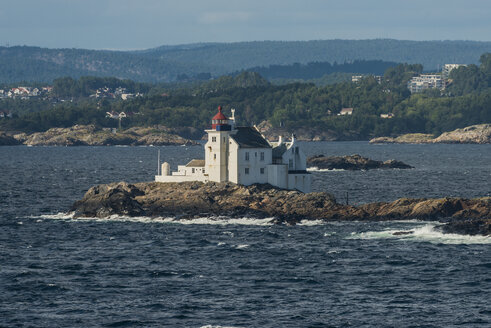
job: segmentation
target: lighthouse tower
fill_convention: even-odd
[[[222,112],[221,106],[218,107],[218,112],[212,119],[212,129],[206,131],[208,135],[208,140],[205,146],[205,166],[208,176],[209,181],[220,182],[228,181],[228,159],[229,137],[230,134],[235,132],[233,128],[234,124],[234,118],[228,119]]]

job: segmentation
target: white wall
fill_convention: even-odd
[[[248,185],[256,183],[267,183],[268,179],[268,175],[267,166],[272,163],[272,148],[239,148],[237,153],[238,161],[238,184]],[[261,152],[265,153],[264,154],[264,160],[261,160]],[[249,153],[249,160],[246,160],[246,153]],[[250,171],[246,175],[246,167]],[[263,168],[263,174],[261,174],[261,168]]]
[[[287,179],[288,171],[288,166],[285,164],[276,164],[274,165],[269,165],[267,166],[268,176],[268,183],[269,183],[280,188],[287,189],[288,187]]]
[[[282,156],[282,163],[285,164],[289,165],[291,159],[293,163],[293,167],[289,167],[290,172],[291,171],[302,171],[306,170],[306,156],[298,145],[299,144],[295,143],[289,147]]]
[[[239,150],[238,145],[234,140],[230,138],[229,141],[229,148],[228,169],[228,177],[229,181],[234,183],[238,183],[238,148]]]
[[[311,191],[311,174],[306,173],[303,173],[299,174],[288,174],[288,189],[296,189],[301,191],[305,193],[307,193]]]
[[[185,165],[179,165],[178,167],[178,171],[176,171],[172,172],[172,176],[202,176],[206,171],[204,167],[188,167]],[[205,172],[202,171],[204,170]]]
[[[208,134],[208,141],[205,145],[205,164],[206,172],[208,173],[210,181],[221,182],[228,181],[228,169],[227,171],[228,153],[229,131],[225,131],[205,130]],[[212,139],[215,138],[215,141]]]
[[[203,176],[193,176],[189,175],[187,176],[183,175],[179,175],[177,176],[173,175],[169,176],[168,176],[159,175],[155,176],[155,181],[158,182],[177,182],[196,181],[200,181],[204,182],[208,181],[207,176],[201,175]]]

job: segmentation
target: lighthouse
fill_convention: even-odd
[[[178,182],[191,181],[214,182],[228,182],[245,185],[268,183],[275,186],[286,189],[294,189],[306,192],[310,192],[311,182],[311,176],[306,170],[306,157],[301,148],[293,136],[290,142],[285,142],[281,139],[277,142],[268,142],[256,127],[236,126],[235,121],[235,110],[231,109],[231,118],[225,116],[220,105],[217,113],[211,120],[211,129],[205,130],[208,135],[208,139],[205,145],[205,159],[194,159],[185,165],[178,165],[178,171],[170,172],[170,167],[168,163],[163,163],[161,173],[154,178],[159,182]]]
[[[231,119],[227,118],[222,112],[222,107],[218,106],[218,112],[212,119],[212,128],[204,131],[208,134],[208,140],[205,146],[205,157],[206,169],[210,181],[221,182],[228,181],[228,156],[229,134],[236,132],[232,128],[234,125]]]

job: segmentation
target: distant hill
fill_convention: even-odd
[[[267,67],[254,67],[247,70],[255,73],[256,72],[265,78],[270,80],[279,79],[301,79],[306,80],[319,79],[326,75],[336,73],[346,73],[353,72],[363,74],[383,75],[387,69],[398,65],[398,63],[392,62],[386,62],[378,60],[355,60],[353,62],[333,65],[328,62],[313,62],[305,64],[296,63],[289,65],[271,65]]]
[[[256,67],[268,67],[272,65],[291,65],[295,63],[304,64],[315,62],[327,62],[333,64],[342,64],[365,60],[378,60],[386,62],[422,63],[425,70],[434,70],[446,63],[456,63],[477,64],[481,54],[491,51],[491,42],[465,41],[404,41],[388,39],[376,39],[374,40],[330,40],[308,41],[269,41],[226,43],[207,43],[172,46],[165,46],[139,51],[118,51],[71,49],[51,49],[24,46],[0,47],[0,84],[21,81],[49,81],[62,76],[69,76],[76,78],[83,76],[111,76],[143,82],[167,82],[177,80],[179,76],[185,75],[193,78],[209,74],[214,77]],[[283,78],[294,78],[287,76]]]

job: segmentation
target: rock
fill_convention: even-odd
[[[4,146],[15,145],[21,144],[21,142],[12,136],[0,131],[0,146]]]
[[[471,235],[480,235],[491,236],[491,219],[490,218],[486,219],[461,220],[452,221],[445,224],[437,227],[439,229],[444,233],[462,234]]]
[[[392,234],[396,236],[403,235],[409,235],[414,233],[414,231],[397,231],[393,233]]]
[[[392,160],[388,160],[384,162],[372,160],[356,154],[355,155],[345,156],[328,156],[320,155],[309,157],[307,160],[307,167],[315,167],[319,169],[331,169],[358,170],[363,170],[383,168],[390,168],[409,169],[413,167],[400,161]]]
[[[429,134],[422,134],[418,133],[412,134],[406,134],[395,138],[389,137],[380,137],[371,139],[370,142],[374,144],[379,143],[412,143],[416,144],[425,143],[463,143],[486,144],[491,143],[491,124],[478,124],[449,132],[445,132],[435,138]]]
[[[399,136],[395,138],[389,137],[382,137],[374,138],[369,141],[371,144],[386,143],[395,143],[416,144],[429,143],[433,140],[434,136],[432,134],[412,133],[411,134],[407,134]]]
[[[471,126],[461,129],[457,129],[453,131],[443,133],[432,141],[434,143],[467,143],[486,144],[491,143],[491,124],[480,124]]]
[[[34,133],[23,137],[25,145],[36,146],[94,146],[117,145],[187,145],[198,144],[195,142],[170,133],[165,127],[132,128],[119,132],[114,133],[110,130],[106,129],[99,129],[92,125],[77,125],[67,128],[52,128],[45,132]]]
[[[274,222],[294,224],[304,219],[331,221],[348,220],[406,220],[410,219],[433,220],[448,218],[450,222],[466,220],[487,220],[488,226],[491,215],[491,198],[470,199],[456,198],[428,199],[401,199],[388,203],[383,202],[366,204],[358,206],[343,205],[336,202],[332,195],[324,192],[305,193],[277,188],[267,184],[259,184],[248,186],[237,185],[232,183],[205,183],[199,182],[165,183],[153,182],[130,184],[121,182],[105,185],[101,185],[90,188],[81,201],[75,202],[69,211],[75,212],[75,217],[106,217],[111,215],[148,216],[155,217],[160,216],[197,217],[205,215],[226,216],[236,216],[275,217]],[[465,233],[472,230],[460,230]]]
[[[73,207],[76,216],[101,217],[106,217],[114,214],[123,215],[136,216],[145,214],[139,203],[133,198],[139,195],[143,195],[141,191],[133,186],[123,182],[115,184],[107,185],[101,185],[90,188],[82,200],[75,203]]]

